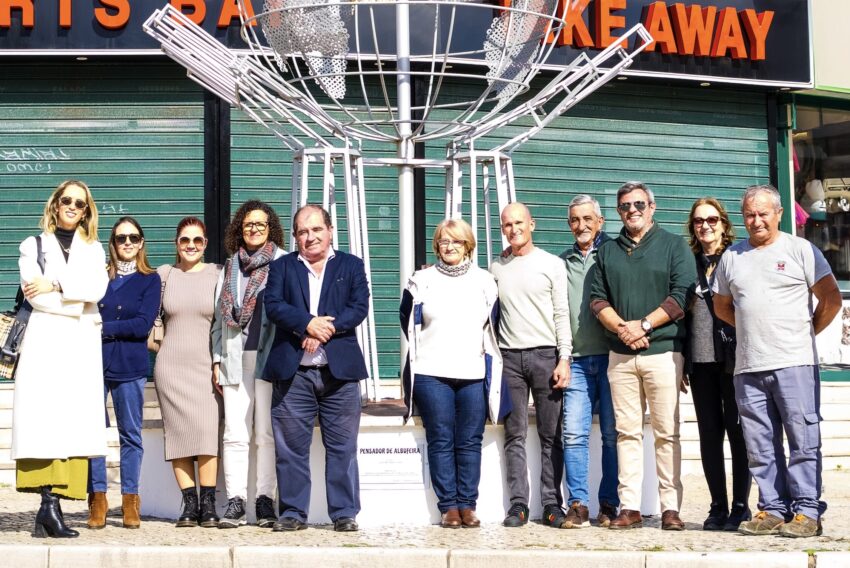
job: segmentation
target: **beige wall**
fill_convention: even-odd
[[[850,42],[847,37],[850,32],[850,0],[812,0],[813,40],[814,64],[815,75],[814,79],[815,89],[850,93]]]

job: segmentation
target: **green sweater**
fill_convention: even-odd
[[[591,304],[596,314],[608,303],[624,321],[640,320],[659,307],[663,307],[675,320],[652,331],[649,336],[650,347],[637,353],[656,354],[672,351],[681,353],[686,334],[686,326],[683,318],[689,295],[697,279],[693,255],[684,239],[661,228],[656,222],[639,242],[635,243],[622,228],[617,239],[604,243],[599,249],[597,256],[598,269],[591,288]],[[610,349],[618,354],[636,354],[618,339],[616,334],[606,331]]]
[[[577,357],[595,355],[607,355],[609,351],[608,339],[602,326],[590,308],[590,300],[591,286],[597,272],[596,259],[598,247],[611,239],[606,233],[600,232],[594,247],[585,257],[574,244],[561,255],[565,262],[567,270],[570,323],[573,340],[572,356]]]

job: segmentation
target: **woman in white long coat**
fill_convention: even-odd
[[[34,537],[75,537],[79,534],[65,525],[58,498],[82,499],[86,497],[88,458],[106,455],[106,434],[102,397],[101,321],[97,304],[104,294],[108,283],[104,249],[97,239],[97,211],[89,188],[81,181],[66,181],[59,185],[46,203],[40,226],[43,230],[40,237],[43,254],[43,271],[39,265],[37,237],[29,237],[20,246],[19,268],[23,292],[32,309],[16,373],[12,439],[12,458],[17,460],[17,491],[42,493],[41,507],[36,515]]]

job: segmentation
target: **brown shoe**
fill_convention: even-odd
[[[93,529],[101,529],[105,527],[106,523],[106,517],[108,509],[108,505],[105,492],[93,492],[88,495],[89,517],[87,524],[88,528]]]
[[[820,520],[816,520],[799,513],[795,515],[792,521],[782,524],[777,531],[780,536],[792,538],[805,538],[823,535],[822,526]]]
[[[570,506],[567,512],[565,520],[561,528],[568,529],[573,529],[582,528],[590,526],[589,519],[589,511],[587,506],[582,505],[579,501],[575,501]]]
[[[617,517],[610,522],[609,529],[619,530],[637,528],[642,526],[642,518],[640,512],[635,510],[622,509]]]
[[[459,512],[457,508],[452,508],[442,514],[441,521],[441,526],[444,528],[449,528],[453,529],[460,528],[462,524],[462,520]]]
[[[140,498],[138,494],[122,494],[122,508],[123,524],[124,528],[135,529],[140,528]]]
[[[476,528],[480,527],[480,521],[476,514],[474,509],[468,509],[470,508],[460,510],[461,519],[463,528]]]
[[[617,508],[609,503],[605,502],[601,502],[599,508],[597,519],[600,527],[607,528],[609,527],[613,519],[617,518]]]
[[[681,531],[685,530],[685,523],[680,519],[678,511],[674,510],[667,510],[662,513],[662,524],[661,526],[662,530],[675,531]]]

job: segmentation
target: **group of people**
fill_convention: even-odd
[[[624,227],[614,239],[606,234],[599,202],[581,194],[569,204],[568,221],[576,242],[560,258],[533,245],[534,219],[524,203],[511,203],[501,213],[501,231],[510,246],[484,271],[475,261],[476,240],[470,225],[459,219],[441,221],[432,236],[436,263],[413,274],[401,298],[400,320],[409,347],[402,382],[409,416],[419,414],[425,429],[430,473],[443,528],[475,527],[485,420],[504,424],[509,507],[503,525],[516,528],[528,522],[530,498],[526,446],[531,396],[540,446],[540,499],[545,524],[568,529],[589,526],[589,438],[593,414],[598,412],[603,451],[597,522],[613,530],[641,526],[644,414],[649,407],[664,530],[683,530],[679,394],[692,388],[699,429],[702,461],[712,501],[704,529],[803,537],[822,531],[819,383],[814,339],[841,307],[840,291],[822,254],[808,242],[778,231],[782,209],[778,191],[766,185],[748,187],[740,204],[749,240],[737,242],[725,207],[713,197],[696,200],[687,221],[689,242],[655,223],[656,198],[645,184],[629,181],[617,191],[617,210]],[[164,330],[153,370],[163,421],[166,454],[183,498],[177,526],[234,528],[246,523],[251,441],[256,446],[256,524],[287,532],[307,528],[311,482],[309,451],[317,416],[325,449],[327,508],[336,531],[356,531],[360,508],[357,442],[361,409],[360,385],[368,373],[355,331],[368,314],[370,289],[362,260],[334,248],[330,214],[317,205],[305,205],[292,215],[297,253],[284,254],[281,220],[268,204],[253,200],[240,205],[225,233],[225,266],[204,263],[207,230],[200,218],[186,217],[176,226],[176,261],[153,270],[147,260],[143,229],[133,217],[121,217],[111,229],[107,256],[97,238],[97,208],[85,183],[70,180],[57,187],[45,205],[40,234],[21,243],[19,263],[23,293],[33,310],[16,373],[12,453],[17,462],[17,490],[41,493],[34,535],[71,538],[79,534],[65,524],[59,498],[89,499],[89,528],[104,528],[107,512],[105,397],[111,392],[119,436],[123,526],[138,529],[144,387],[147,379],[149,333],[158,318]],[[220,446],[228,505],[221,519],[215,510]],[[724,436],[732,447],[732,499],[727,496],[723,449]],[[747,504],[752,477],[759,487],[758,513],[752,518]],[[784,430],[791,450],[787,462],[782,443]]]
[[[432,240],[437,263],[412,275],[401,300],[401,321],[409,346],[404,382],[409,412],[419,412],[425,428],[431,478],[444,528],[475,527],[484,422],[504,420],[504,455],[510,504],[503,525],[516,528],[528,522],[530,502],[526,445],[530,394],[540,446],[540,498],[544,524],[565,529],[589,527],[589,438],[593,414],[598,412],[602,449],[597,521],[600,526],[618,530],[641,527],[644,417],[648,406],[654,445],[662,530],[683,531],[679,397],[691,387],[696,411],[703,467],[712,501],[703,529],[800,537],[819,535],[826,505],[821,499],[820,387],[814,337],[829,324],[842,306],[838,285],[820,251],[804,240],[778,231],[782,210],[779,192],[769,184],[747,187],[740,204],[749,240],[737,242],[727,211],[715,197],[695,200],[687,220],[688,241],[662,227],[653,219],[657,207],[653,193],[644,183],[628,182],[617,190],[617,211],[624,226],[614,239],[603,232],[604,218],[598,201],[582,194],[569,203],[568,222],[576,242],[559,258],[533,245],[534,219],[526,205],[512,202],[501,213],[501,231],[510,246],[484,271],[473,260],[476,242],[470,226],[460,219],[439,224]],[[733,495],[727,495],[723,438],[730,440]],[[747,504],[753,477],[759,488],[758,513],[753,517]],[[783,447],[783,432],[790,448],[787,460]]]

